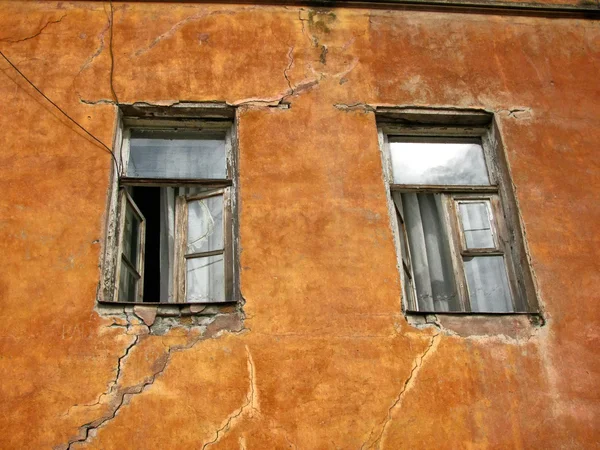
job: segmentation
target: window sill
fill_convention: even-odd
[[[436,315],[461,316],[511,316],[520,315],[533,316],[537,316],[541,317],[541,314],[537,312],[520,311],[518,312],[476,312],[454,311],[426,311],[406,310],[404,314],[417,316]]]
[[[545,321],[541,313],[524,312],[506,313],[478,313],[456,312],[439,312],[405,311],[405,315],[409,324],[417,328],[436,327],[450,335],[462,337],[497,337],[517,341],[530,339],[538,330],[545,325]]]
[[[158,317],[175,317],[198,316],[209,316],[219,314],[226,314],[238,311],[239,302],[232,301],[213,303],[201,303],[197,302],[183,303],[135,302],[118,302],[99,300],[98,303],[99,309],[104,313],[109,315],[115,313],[119,313],[126,309],[134,312],[139,311],[150,311]]]
[[[192,306],[206,306],[225,305],[229,305],[236,304],[236,301],[208,302],[196,302],[176,303],[154,302],[122,302],[103,300],[98,300],[98,303],[108,305],[115,305],[138,306],[175,306],[179,307]]]

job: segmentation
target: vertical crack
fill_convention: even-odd
[[[118,358],[115,378],[108,383],[107,390],[99,395],[95,401],[96,402],[85,404],[77,404],[70,406],[66,413],[62,416],[68,416],[73,408],[80,407],[91,407],[96,406],[100,404],[102,398],[108,395],[113,392],[118,383],[122,370],[122,363],[124,359],[128,356],[133,347],[137,344],[140,336],[136,335],[130,344],[126,348],[123,354]],[[110,326],[122,326],[113,324]],[[129,328],[129,325],[126,327]]]
[[[388,426],[392,419],[393,411],[402,404],[403,399],[407,392],[412,388],[419,373],[426,357],[430,354],[430,351],[439,344],[440,336],[440,332],[439,332],[432,336],[431,341],[422,354],[415,359],[414,363],[409,375],[404,383],[400,392],[388,410],[386,417],[380,426],[381,430],[377,434],[375,433],[375,429],[372,430],[367,441],[362,444],[360,448],[362,450],[366,448],[380,448],[380,443]],[[374,440],[371,439],[376,434],[376,436]]]
[[[225,424],[217,430],[215,436],[212,441],[206,442],[201,449],[204,450],[208,447],[218,442],[230,429],[233,422],[245,412],[248,408],[259,412],[259,409],[257,405],[257,401],[255,383],[255,368],[251,353],[247,345],[246,344],[247,361],[249,380],[249,390],[246,396],[246,402],[237,410],[232,413],[226,420]]]
[[[288,58],[288,64],[283,73],[288,85],[289,89],[291,93],[290,95],[294,93],[294,89],[288,76],[288,71],[292,68],[294,61],[293,53],[294,49],[294,46],[290,46],[287,56]]]
[[[118,98],[114,89],[114,85],[113,81],[114,77],[114,62],[113,39],[114,17],[114,10],[112,0],[109,0],[110,8],[110,20],[109,18],[110,26],[110,37],[109,50],[111,62],[110,69],[110,86],[113,98],[116,103],[119,103]]]

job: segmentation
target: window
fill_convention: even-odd
[[[414,312],[507,313],[532,312],[537,311],[531,277],[525,255],[516,208],[510,206],[514,201],[505,169],[499,157],[500,148],[488,115],[477,118],[487,126],[442,126],[438,123],[426,126],[420,113],[418,124],[410,123],[410,113],[401,126],[394,122],[381,124],[380,135],[391,202],[397,225],[397,243],[405,309]]]
[[[107,243],[109,288],[104,290],[104,301],[135,303],[215,303],[235,301],[237,294],[235,288],[234,235],[234,157],[231,135],[232,121],[156,120],[127,118],[123,120],[120,159],[121,166],[113,202],[116,206],[110,215],[116,231]]]

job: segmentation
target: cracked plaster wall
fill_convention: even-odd
[[[27,85],[5,61],[0,61],[1,184],[0,221],[1,388],[0,448],[293,448],[304,449],[431,448],[596,448],[600,446],[599,341],[599,302],[600,140],[600,24],[596,21],[350,9],[317,10],[295,7],[104,3],[5,2],[0,5],[0,49],[45,93],[103,142],[112,143],[115,102],[223,101],[239,106],[241,279],[245,310],[168,321],[130,310],[119,316],[100,316],[94,308],[111,158]],[[389,223],[372,105],[441,106],[479,108],[497,112],[547,324],[539,328],[517,319],[449,319],[434,326],[410,326],[401,313],[399,279]],[[289,109],[268,107],[289,102]]]

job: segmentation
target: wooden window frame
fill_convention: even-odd
[[[491,114],[475,112],[435,111],[428,115],[424,110],[412,111],[387,109],[377,115],[379,139],[392,228],[394,232],[400,277],[402,286],[403,310],[408,313],[437,314],[536,314],[539,309],[523,235],[522,226],[510,180],[507,160],[500,142],[497,125]],[[441,194],[444,207],[444,220],[449,231],[448,237],[454,275],[462,311],[420,311],[411,265],[408,270],[406,266],[412,261],[404,220],[402,208],[397,205],[402,193],[420,193]],[[389,143],[394,142],[438,142],[442,143],[467,142],[476,142],[482,145],[490,185],[423,185],[395,184],[393,180],[391,155]],[[471,311],[463,257],[503,255],[514,311],[477,313]],[[461,202],[483,201],[489,201],[494,229],[495,249],[466,249],[458,205]]]
[[[233,298],[233,264],[228,264],[233,254],[232,218],[231,209],[231,187],[225,187],[191,195],[178,195],[176,199],[175,230],[177,241],[175,248],[174,265],[174,281],[175,291],[173,296],[176,303],[190,303],[185,301],[187,285],[186,272],[186,263],[188,259],[212,256],[223,254],[224,262],[224,286],[225,298]],[[215,196],[223,196],[223,249],[187,254],[188,216],[188,203],[208,198]]]
[[[123,264],[127,266],[128,270],[134,272],[137,277],[136,283],[140,283],[136,287],[136,303],[140,302],[143,297],[143,285],[144,273],[145,227],[146,225],[145,218],[125,188],[119,189],[119,211],[118,234],[118,243],[116,269],[116,278],[114,294],[114,298],[119,298],[119,293],[121,270]],[[133,264],[123,252],[126,214],[128,204],[141,221],[138,230],[137,264]]]
[[[237,227],[236,205],[237,201],[236,189],[237,183],[237,143],[235,139],[235,122],[228,117],[211,120],[181,118],[151,119],[136,117],[119,117],[115,142],[118,153],[119,168],[113,172],[112,191],[120,193],[110,195],[110,208],[108,216],[107,235],[103,268],[104,272],[103,287],[99,294],[98,302],[109,304],[156,305],[215,305],[239,302],[240,296],[236,231]],[[175,216],[175,235],[172,298],[172,302],[142,302],[143,288],[143,271],[140,280],[140,288],[135,302],[119,300],[120,259],[118,255],[122,252],[125,199],[131,203],[142,217],[141,213],[127,192],[127,188],[133,186],[164,187],[203,187],[208,191],[182,197],[176,193]],[[224,136],[226,156],[226,177],[222,179],[178,179],[127,177],[127,164],[129,157],[129,141],[132,128],[156,131],[197,131],[211,135],[217,132]],[[208,302],[185,302],[185,296],[185,252],[187,233],[187,217],[183,217],[187,210],[187,201],[213,195],[223,195],[224,257],[224,269],[225,297],[222,301]],[[140,257],[143,265],[143,252]]]

